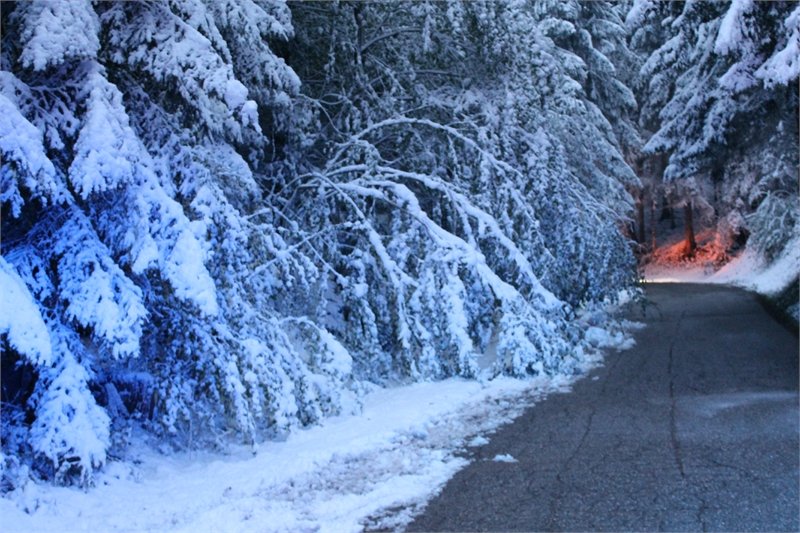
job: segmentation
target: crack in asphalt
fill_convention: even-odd
[[[587,437],[591,430],[592,422],[597,410],[593,407],[587,419],[583,434],[578,444],[571,454],[564,462],[555,477],[555,480],[558,486],[550,501],[548,518],[547,522],[549,528],[554,529],[556,518],[557,507],[562,497],[564,486],[564,481],[562,477],[569,469],[569,466],[584,445]]]
[[[760,483],[764,481],[762,478],[751,472],[741,467],[735,465],[724,463],[706,455],[701,457],[701,458],[715,467],[720,468],[729,469],[737,473],[755,483]]]
[[[697,522],[701,527],[701,531],[705,532],[709,529],[704,517],[705,513],[708,509],[708,505],[706,501],[701,494],[697,494],[696,498],[700,501],[695,518]]]
[[[674,348],[678,337],[677,337],[685,312],[682,312],[677,321],[675,329],[669,349],[668,362],[669,387],[670,407],[670,436],[671,446],[674,453],[675,461],[682,478],[686,477],[681,451],[680,443],[677,434],[677,418],[675,388],[675,378],[673,370],[674,358]]]
[[[596,403],[594,403],[586,420],[584,431],[576,447],[567,459],[563,462],[561,467],[555,476],[555,480],[558,486],[550,500],[548,517],[547,522],[549,529],[555,529],[557,505],[561,501],[564,490],[564,481],[562,476],[569,470],[571,464],[585,444],[588,436],[590,434],[594,417],[596,413]],[[607,374],[603,380],[598,396],[603,396],[606,392],[608,383],[615,370],[618,366],[622,357],[618,355],[608,370]]]

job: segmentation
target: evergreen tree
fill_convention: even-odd
[[[617,227],[632,203],[626,190],[637,182],[623,155],[638,142],[629,118],[634,102],[615,65],[629,62],[618,8],[611,4],[506,2],[285,3],[275,0],[117,2],[36,0],[2,5],[0,120],[2,230],[0,343],[14,379],[3,389],[3,460],[31,464],[36,474],[63,483],[91,484],[93,470],[124,449],[126,428],[138,422],[164,441],[179,446],[224,446],[234,438],[252,444],[356,407],[365,381],[384,384],[452,376],[573,372],[583,345],[582,332],[569,321],[577,307],[610,299],[633,281],[632,254]],[[497,353],[484,368],[484,353]]]
[[[650,19],[649,27],[661,26],[667,33],[642,67],[641,77],[649,81],[641,119],[655,131],[644,148],[646,152],[669,155],[663,177],[687,206],[687,222],[691,221],[692,205],[718,224],[721,233],[728,236],[756,230],[755,243],[760,240],[760,223],[749,228],[745,221],[772,193],[785,199],[796,197],[797,139],[798,92],[789,84],[797,78],[796,60],[789,55],[797,41],[795,5],[783,2],[765,3],[738,1],[730,4],[695,2],[670,6],[645,2],[635,5],[632,12],[636,17]],[[652,30],[638,30],[632,39],[644,44]],[[784,212],[793,220],[795,209],[791,200],[785,202]]]

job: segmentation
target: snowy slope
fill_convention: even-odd
[[[711,277],[710,281],[721,283],[730,283],[757,291],[763,294],[772,295],[779,292],[796,280],[800,271],[800,238],[795,237],[785,248],[783,253],[770,264],[766,264],[753,252],[747,251],[723,267]]]
[[[800,238],[795,237],[785,248],[783,252],[772,263],[767,263],[756,253],[751,250],[746,250],[716,271],[702,265],[694,265],[687,267],[653,264],[646,265],[644,273],[644,281],[661,283],[674,282],[689,282],[731,284],[752,290],[767,295],[775,295],[797,279],[800,268]]]

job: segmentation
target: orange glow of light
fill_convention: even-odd
[[[677,267],[689,264],[713,266],[717,268],[725,264],[730,258],[726,252],[721,235],[712,229],[700,231],[696,236],[697,248],[691,257],[687,256],[685,239],[662,245],[654,250],[649,258],[648,263],[657,265]]]

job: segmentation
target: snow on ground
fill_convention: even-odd
[[[646,266],[644,272],[645,282],[683,282],[714,283],[735,285],[768,295],[773,295],[781,291],[796,279],[800,270],[800,237],[792,239],[785,248],[783,253],[771,263],[767,264],[754,252],[747,250],[717,270],[709,264],[697,263],[671,264],[651,263]]]
[[[655,282],[708,282],[708,278],[727,260],[723,246],[720,242],[716,232],[710,229],[705,229],[696,233],[697,249],[692,260],[685,260],[685,243],[681,227],[673,230],[662,230],[666,234],[665,241],[650,256],[644,270],[644,277],[646,281]]]
[[[713,282],[734,284],[766,294],[775,294],[782,290],[796,279],[800,270],[800,237],[792,240],[786,247],[783,254],[767,266],[755,253],[747,251],[726,265],[711,277]]]
[[[480,435],[475,437],[468,442],[468,446],[471,447],[479,447],[489,443],[489,440],[485,437]]]
[[[509,454],[497,454],[493,459],[494,462],[517,463],[518,462],[514,457]]]
[[[643,278],[646,283],[708,283],[713,272],[706,267],[694,264],[687,266],[669,265],[653,264],[646,264],[644,269]]]
[[[571,384],[603,360],[601,351],[583,354],[583,362],[575,376],[543,376],[522,380],[503,377],[475,380],[453,379],[372,390],[364,399],[362,413],[326,419],[322,425],[294,432],[284,441],[264,442],[255,455],[250,447],[238,447],[226,455],[201,452],[162,455],[137,436],[125,462],[111,462],[97,477],[97,485],[87,491],[31,482],[0,499],[0,528],[4,532],[188,532],[340,532],[402,528],[453,475],[467,464],[467,448],[485,445],[495,429],[519,416],[524,409],[549,394],[569,392]],[[596,348],[626,349],[633,344],[628,333],[642,325],[612,318],[616,305],[584,311],[578,320]],[[513,457],[501,455],[495,461],[513,461]],[[623,294],[619,306],[632,296]]]
[[[283,442],[265,442],[255,456],[244,446],[228,456],[192,453],[164,456],[139,446],[136,463],[111,463],[100,476],[96,487],[87,491],[31,483],[0,500],[3,532],[139,531],[232,532],[326,531],[339,532],[398,527],[409,522],[416,511],[467,461],[461,456],[466,446],[481,446],[494,429],[518,416],[524,408],[551,392],[566,392],[577,376],[520,380],[501,378],[485,382],[456,379],[377,390],[367,396],[362,414],[329,419],[321,426],[296,432]],[[583,368],[584,372],[599,361],[597,355]]]

